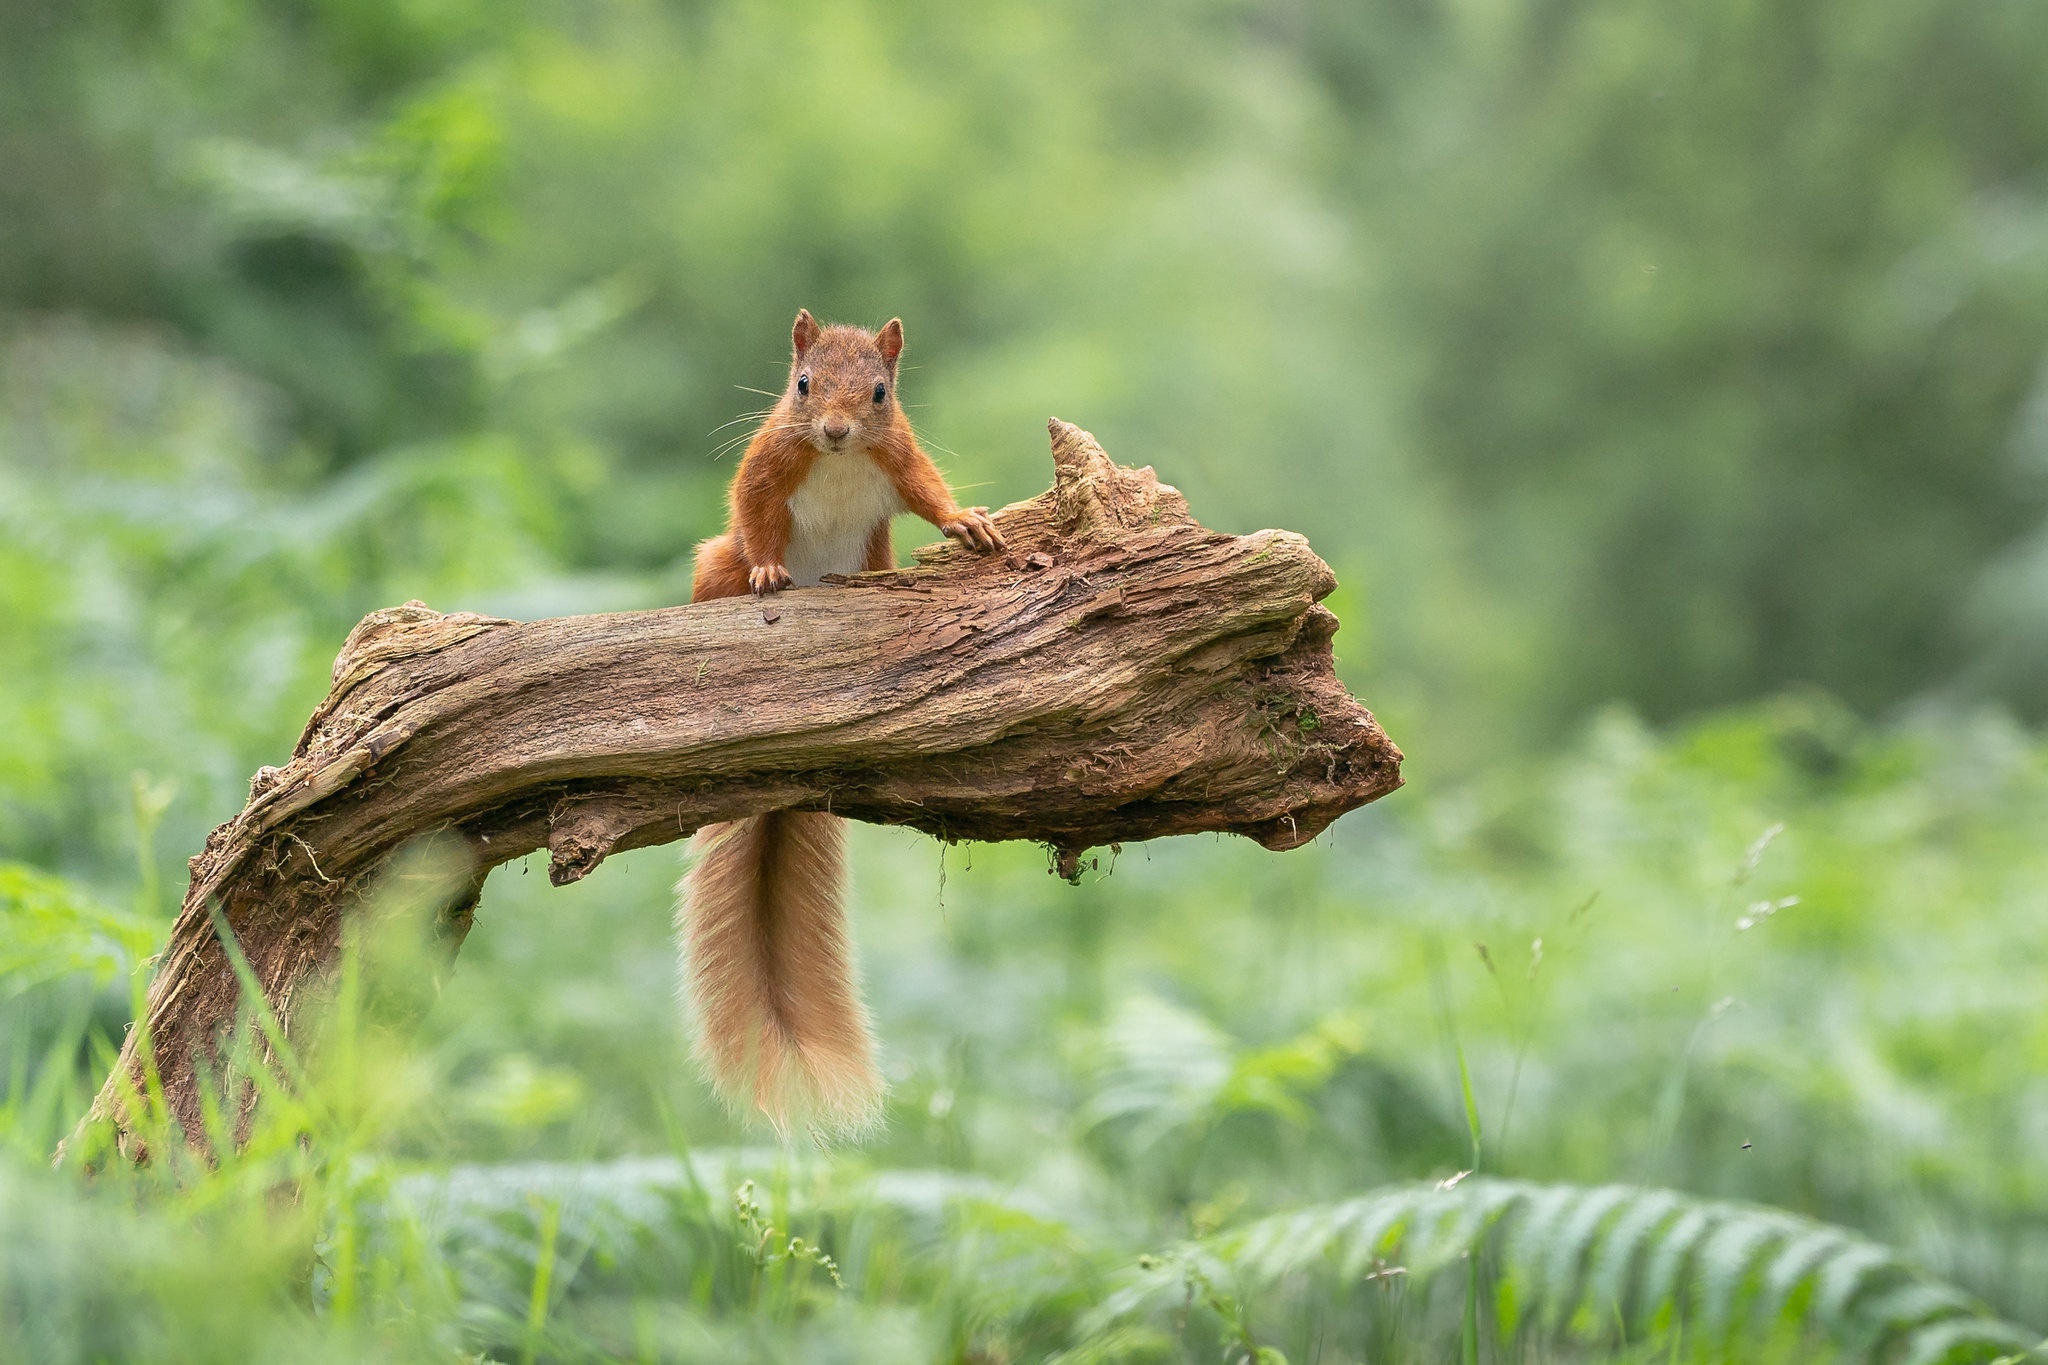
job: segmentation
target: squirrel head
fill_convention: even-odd
[[[792,331],[794,355],[784,400],[789,420],[818,450],[830,452],[868,448],[892,427],[897,417],[897,361],[904,345],[901,319],[892,319],[876,333],[850,324],[821,327],[807,310],[800,310]]]

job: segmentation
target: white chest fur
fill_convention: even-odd
[[[859,572],[864,568],[868,540],[877,525],[905,509],[892,484],[874,460],[862,451],[818,454],[806,478],[789,500],[793,526],[785,564],[796,586],[816,585],[825,574]]]

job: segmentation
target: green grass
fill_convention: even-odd
[[[887,1130],[865,1149],[779,1149],[715,1108],[686,1065],[666,927],[674,851],[637,854],[560,893],[516,866],[494,878],[458,969],[416,1028],[376,1003],[416,965],[402,933],[366,941],[300,1091],[278,1094],[245,1154],[213,1170],[114,1171],[89,1185],[43,1164],[100,1075],[128,984],[102,964],[140,945],[90,893],[8,870],[6,1164],[0,1167],[0,1351],[38,1360],[412,1359],[1466,1360],[1986,1360],[2023,1349],[2043,1328],[2048,1163],[2025,1137],[2043,1094],[2038,976],[2048,765],[2034,741],[1989,717],[1879,730],[1842,728],[1813,702],[1791,699],[1655,736],[1617,713],[1558,761],[1446,791],[1417,785],[1288,856],[1209,839],[1127,848],[1113,871],[1065,887],[1028,846],[953,850],[941,892],[937,846],[894,831],[863,831],[854,856],[861,939],[894,1093]],[[1825,720],[1839,745],[1817,759],[1810,738]]]

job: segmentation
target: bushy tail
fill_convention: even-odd
[[[697,861],[683,879],[678,915],[688,989],[696,1019],[696,1055],[719,1094],[736,1107],[752,1102],[785,1136],[794,1125],[813,1125],[845,1134],[873,1125],[883,1093],[867,1013],[862,1002],[843,900],[844,824],[839,818],[814,812],[778,811],[704,828],[696,835]]]

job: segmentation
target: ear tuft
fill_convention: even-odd
[[[793,327],[792,338],[796,355],[801,357],[816,339],[822,329],[807,309],[800,309]]]
[[[894,317],[877,333],[877,344],[884,359],[891,363],[895,362],[903,350],[903,329],[900,319]]]

